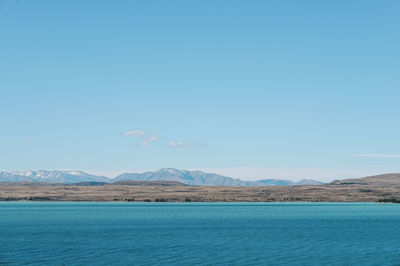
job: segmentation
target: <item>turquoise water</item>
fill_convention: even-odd
[[[154,265],[330,265],[400,265],[400,204],[346,203],[176,203],[50,203],[24,202],[1,202],[0,207],[0,264],[19,265]]]

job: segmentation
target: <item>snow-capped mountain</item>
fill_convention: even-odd
[[[0,182],[14,182],[27,181],[40,182],[63,183],[91,182],[109,182],[110,179],[106,177],[93,175],[80,171],[76,170],[71,171],[49,170],[51,171],[43,170],[39,170],[37,171],[22,171],[4,172],[0,172]]]
[[[270,179],[254,181],[245,181],[210,173],[206,173],[199,171],[180,170],[171,168],[166,168],[156,171],[147,172],[141,173],[125,173],[113,178],[109,178],[102,176],[93,175],[77,170],[69,170],[65,171],[57,170],[20,171],[6,172],[0,172],[0,182],[18,182],[22,181],[60,183],[98,182],[105,182],[110,183],[118,181],[130,180],[139,181],[174,181],[189,185],[212,186],[282,186],[305,185],[315,185],[323,183],[313,180],[302,180],[296,183],[292,181],[279,179]]]
[[[188,185],[215,186],[283,186],[317,184],[322,184],[322,182],[311,180],[302,180],[296,183],[292,181],[279,179],[270,179],[255,181],[245,181],[215,174],[206,173],[199,171],[193,171],[181,170],[170,168],[165,168],[154,172],[136,173],[124,173],[114,178],[115,181],[127,180],[146,181],[158,180],[171,181],[176,181]]]

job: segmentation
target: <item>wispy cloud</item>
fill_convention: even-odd
[[[179,148],[196,147],[201,147],[206,146],[206,145],[198,143],[189,143],[177,141],[170,141],[167,146],[170,147],[175,148]]]
[[[123,136],[134,137],[135,137],[136,141],[138,141],[138,145],[142,147],[147,147],[152,142],[158,141],[160,138],[157,133],[148,131],[138,130],[131,130],[133,131],[129,131],[122,133]],[[167,147],[178,148],[183,148],[199,146],[204,146],[204,145],[196,143],[190,143],[178,141],[169,141],[171,142],[167,143]]]
[[[139,144],[141,145],[139,146],[146,147],[152,142],[159,140],[159,136],[152,136],[154,137],[150,137],[144,140]]]
[[[168,145],[170,147],[182,148],[187,147],[192,147],[193,145],[192,143],[188,143],[180,142],[170,141]]]
[[[135,130],[131,131],[128,131],[123,133],[124,136],[142,136],[146,133],[144,131],[140,130]]]
[[[370,153],[366,153],[364,154],[356,154],[353,156],[357,157],[374,158],[400,158],[400,154],[386,154]]]

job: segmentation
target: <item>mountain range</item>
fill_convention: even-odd
[[[112,182],[109,178],[102,176],[93,175],[86,173],[82,171],[75,170],[71,171],[51,170],[50,171],[44,170],[40,170],[36,171],[20,171],[4,172],[0,172],[0,182],[19,182],[24,181],[39,182],[62,183],[67,183],[90,182]]]
[[[108,178],[104,176],[91,175],[82,171],[75,170],[71,171],[53,170],[24,171],[0,172],[0,182],[22,182],[20,181],[37,182],[64,183],[97,182],[102,182],[111,183],[121,181],[173,181],[188,185],[211,186],[283,186],[306,185],[319,185],[323,183],[321,182],[309,179],[304,179],[298,182],[294,182],[289,180],[277,179],[269,179],[254,181],[245,181],[211,173],[206,173],[199,171],[180,170],[171,168],[166,168],[156,171],[152,171],[141,173],[124,173],[113,178]]]

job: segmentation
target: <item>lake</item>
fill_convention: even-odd
[[[13,265],[201,265],[320,265],[328,264],[343,265],[400,265],[400,204],[350,203],[139,203],[13,202],[0,202],[0,264]]]

